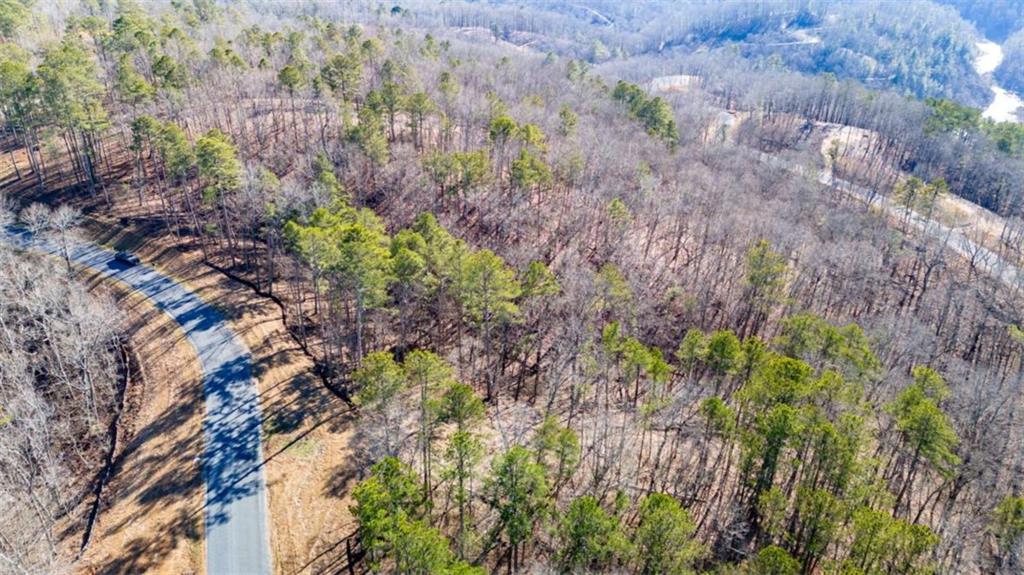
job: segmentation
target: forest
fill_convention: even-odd
[[[971,67],[975,29],[951,7],[922,0],[879,12],[874,3],[689,3],[658,18],[662,3],[371,3],[72,2],[50,5],[0,1],[0,108],[4,127],[3,218],[55,240],[82,233],[83,214],[110,214],[168,242],[279,305],[293,343],[312,359],[320,382],[359,413],[353,424],[355,486],[335,503],[352,520],[366,570],[382,573],[725,573],[776,574],[1017,573],[1024,568],[1023,429],[1020,424],[1024,337],[1020,285],[1006,285],[973,260],[813,177],[763,161],[766,155],[849,179],[931,218],[939,199],[954,196],[1001,217],[991,250],[1018,266],[1023,248],[1024,133],[1018,125],[981,119],[985,88]],[[0,572],[43,573],[76,569],[66,550],[68,511],[91,492],[72,476],[96,467],[126,369],[117,307],[77,281],[70,261],[0,250],[0,503]],[[698,78],[685,89],[654,94],[650,81],[672,73]],[[322,548],[311,547],[295,566],[331,573]],[[769,44],[789,41],[795,28],[820,39],[779,55]],[[826,139],[823,129],[864,129],[863,146]]]
[[[841,79],[854,79],[874,88],[887,88],[920,98],[935,97],[951,98],[965,104],[980,106],[992,98],[971,63],[976,54],[974,25],[960,18],[954,8],[930,1],[888,2],[840,2],[832,0],[791,0],[764,3],[725,1],[623,3],[597,0],[583,6],[554,1],[531,3],[544,8],[536,11],[505,2],[464,2],[441,5],[412,0],[402,17],[420,26],[444,25],[491,30],[494,36],[510,43],[534,47],[598,64],[643,55],[690,55],[698,53],[741,54],[747,68],[782,69],[813,74],[831,74]],[[1011,33],[1021,27],[1009,24]],[[1007,11],[1020,10],[1010,4]]]
[[[989,38],[998,42],[1003,42],[1010,36],[1024,27],[1024,16],[1017,5],[1011,0],[992,0],[988,2],[973,2],[969,0],[940,0],[939,4],[944,4],[956,8],[963,18],[976,26]]]
[[[1006,52],[1004,61],[996,71],[996,76],[1010,88],[1014,90],[1019,90],[1024,87],[1024,29],[1014,34],[1007,39],[1005,51]]]
[[[55,532],[63,517],[89,495],[75,490],[76,476],[91,471],[93,459],[105,457],[107,427],[117,407],[117,390],[127,369],[122,345],[120,313],[111,300],[92,294],[71,277],[71,266],[21,254],[2,244],[0,251],[0,325],[4,341],[0,353],[0,502],[5,510],[0,526],[0,564],[5,572],[21,572],[23,565],[41,573],[62,567],[60,536]],[[33,204],[20,212],[34,230],[59,236],[79,215],[65,206],[52,212],[40,204]],[[13,217],[7,200],[0,201],[0,224],[7,225]]]

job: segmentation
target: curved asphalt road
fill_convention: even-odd
[[[208,575],[262,575],[271,573],[265,480],[262,471],[261,414],[248,347],[228,328],[222,314],[176,281],[145,265],[130,266],[115,259],[113,252],[87,242],[76,241],[69,246],[70,258],[76,263],[131,286],[177,322],[196,350],[203,370],[205,403],[203,472],[205,487],[205,528]],[[57,255],[62,252],[56,242],[32,236],[23,230],[0,227],[0,238],[16,246]]]
[[[912,228],[939,243],[967,261],[973,267],[995,279],[1012,291],[1024,291],[1024,270],[1003,257],[975,241],[965,234],[962,227],[950,227],[941,222],[899,205],[888,197],[876,191],[833,176],[828,169],[822,169],[815,172],[802,165],[760,151],[759,160],[766,164],[788,170],[801,176],[815,178],[819,184],[838,190],[851,196],[869,206],[877,206],[889,216],[899,221],[904,221]]]

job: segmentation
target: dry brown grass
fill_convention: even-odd
[[[201,452],[202,393],[200,371],[195,352],[176,323],[141,296],[122,284],[103,280],[96,274],[87,274],[85,280],[95,289],[110,290],[125,313],[130,342],[139,370],[126,391],[126,411],[121,421],[121,441],[112,478],[104,491],[102,507],[93,531],[91,544],[79,564],[79,571],[86,573],[203,573],[202,514],[203,496],[198,458]]]

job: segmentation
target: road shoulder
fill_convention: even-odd
[[[199,460],[202,450],[203,393],[201,371],[195,351],[176,322],[143,297],[123,284],[105,279],[97,272],[88,271],[79,276],[91,289],[109,292],[126,315],[126,332],[137,370],[125,398],[126,409],[121,422],[121,439],[111,480],[104,490],[100,509],[89,547],[79,563],[79,571],[85,573],[204,573],[202,525],[203,490]]]
[[[283,323],[279,307],[268,298],[259,296],[246,286],[202,264],[199,251],[182,251],[172,247],[170,238],[156,234],[142,234],[111,220],[98,220],[90,223],[87,236],[112,248],[130,250],[140,255],[147,264],[181,283],[219,311],[227,320],[229,326],[251,350],[254,374],[257,378],[263,422],[262,437],[270,513],[271,549],[275,572],[293,573],[331,560],[331,553],[320,555],[352,532],[352,521],[346,497],[355,479],[350,458],[353,426],[348,406],[324,387],[315,372],[313,363],[292,339]],[[168,529],[164,524],[146,520],[155,529]],[[196,407],[202,411],[201,393]]]

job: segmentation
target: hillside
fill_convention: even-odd
[[[984,107],[991,97],[982,78],[973,70],[972,61],[977,52],[975,43],[983,37],[951,7],[923,0],[905,2],[801,0],[765,3],[701,1],[685,3],[661,1],[627,4],[599,0],[571,3],[450,2],[443,5],[413,0],[402,4],[402,19],[427,27],[442,24],[489,29],[495,37],[511,43],[582,59],[595,64],[651,54],[739,53],[748,68],[779,69],[858,80],[876,89],[889,89],[919,98],[948,98],[973,107]]]
[[[161,289],[138,294],[177,322],[205,373],[180,393],[141,400],[147,429],[172,429],[185,455],[170,457],[154,431],[124,454],[101,498],[90,554],[75,552],[81,529],[60,509],[65,483],[34,476],[37,462],[7,455],[86,428],[101,442],[115,389],[113,310],[83,314],[81,348],[104,367],[102,395],[85,394],[77,376],[60,392],[63,354],[0,381],[0,498],[16,511],[0,517],[0,564],[14,572],[222,571],[229,564],[288,574],[365,568],[383,573],[1016,573],[1024,561],[1021,290],[1024,129],[980,117],[988,85],[973,70],[977,32],[950,7],[932,3],[674,3],[218,3],[209,1],[63,5],[34,10],[12,0],[0,19],[0,102],[5,130],[0,188],[11,203],[9,219],[56,242],[77,227],[82,242],[136,252],[109,256]],[[70,262],[3,252],[4,266],[62,279],[52,300],[37,293],[46,280],[0,282],[0,290],[47,302],[0,306],[4,363],[20,367],[63,339],[40,338],[69,292],[93,309]],[[103,454],[58,442],[43,451],[50,469],[96,469]],[[26,415],[14,409],[27,389],[84,418],[58,422],[47,406]],[[143,367],[161,360],[140,344],[133,354]],[[204,345],[213,332],[231,342]],[[191,361],[175,347],[174,366]],[[152,374],[174,382],[173,368]],[[79,488],[92,478],[72,473]]]

